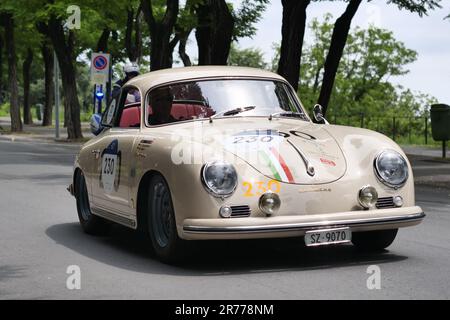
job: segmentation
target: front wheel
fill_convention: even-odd
[[[89,202],[88,194],[86,185],[86,181],[83,173],[79,171],[76,181],[75,192],[77,208],[78,215],[81,227],[85,233],[93,235],[103,235],[108,231],[109,227],[109,223],[105,220],[100,217],[96,216],[91,213]]]
[[[391,229],[389,230],[381,230],[362,232],[356,232],[352,234],[352,243],[359,249],[366,251],[380,251],[386,248],[392,244],[397,234],[398,229]]]
[[[147,229],[154,249],[156,254],[161,261],[168,263],[172,263],[180,261],[184,256],[186,252],[186,242],[179,238],[177,232],[175,217],[170,191],[167,184],[162,176],[158,175],[152,177],[149,184],[148,193],[147,222]]]

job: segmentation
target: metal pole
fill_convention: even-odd
[[[60,100],[59,93],[59,68],[57,56],[56,57],[56,53],[54,50],[54,75],[55,81],[54,79],[55,84],[54,85],[55,105],[55,139],[59,139],[60,135],[59,128],[59,104]]]
[[[109,71],[108,80],[106,87],[106,98],[105,103],[106,101],[106,107],[110,105],[109,104],[111,100],[112,79],[112,55],[110,55],[109,67]],[[100,109],[100,113],[102,112]]]
[[[442,143],[442,151],[443,153],[442,158],[444,158],[445,160],[446,156],[446,140],[443,140]]]
[[[427,146],[428,138],[428,117],[425,116],[425,143]]]
[[[394,115],[393,120],[393,139],[395,142],[396,128],[396,119]]]

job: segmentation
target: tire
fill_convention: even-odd
[[[84,232],[91,235],[105,235],[108,231],[110,226],[109,222],[102,218],[94,215],[91,213],[85,178],[83,173],[79,171],[76,181],[75,192],[76,190],[76,200],[78,216],[81,226]]]
[[[392,244],[397,234],[398,229],[390,229],[388,230],[382,230],[363,232],[356,232],[352,234],[352,243],[359,249],[363,251],[381,251],[386,248]]]
[[[164,178],[159,175],[155,175],[150,180],[148,190],[148,199],[146,211],[147,217],[147,231],[154,250],[158,258],[162,261],[170,264],[180,262],[186,255],[186,242],[178,237],[176,225],[175,214],[169,188]]]

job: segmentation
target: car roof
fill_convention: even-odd
[[[195,66],[193,67],[187,67],[164,69],[147,73],[136,77],[128,81],[126,85],[132,85],[138,87],[144,92],[151,88],[162,84],[181,81],[197,79],[224,77],[265,78],[286,81],[281,76],[270,71],[246,67],[224,66]]]

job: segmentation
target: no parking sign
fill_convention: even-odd
[[[109,77],[110,61],[110,56],[109,54],[99,53],[92,53],[91,60],[91,79],[93,83],[98,84],[104,84],[108,81]]]

